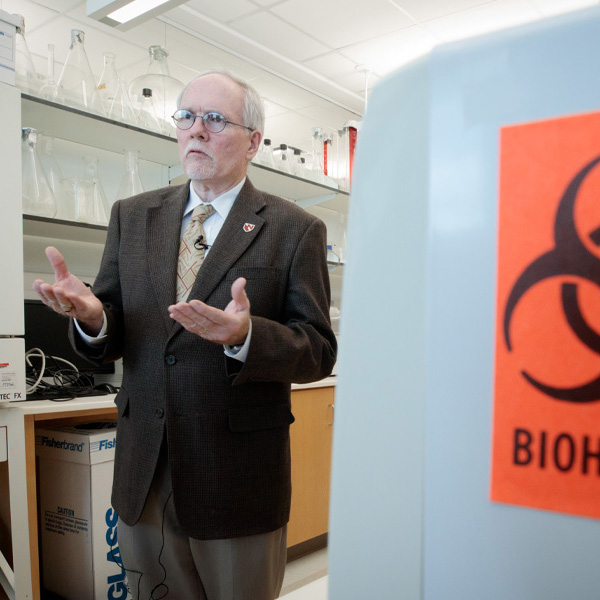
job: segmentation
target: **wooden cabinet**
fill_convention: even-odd
[[[292,547],[326,534],[328,530],[329,496],[331,463],[331,454],[335,387],[316,388],[296,390],[292,391],[292,411],[296,419],[290,430],[292,466],[292,500],[290,520],[288,527],[288,547]]]
[[[77,399],[67,403],[53,403],[49,401],[32,401],[12,404],[0,412],[0,427],[6,428],[9,441],[9,463],[14,475],[9,485],[7,478],[8,463],[0,463],[0,539],[9,560],[14,566],[14,575],[9,587],[16,588],[15,599],[40,599],[40,592],[37,512],[37,483],[35,463],[35,426],[51,426],[68,423],[115,418],[114,395],[82,399]],[[324,536],[328,529],[329,490],[334,394],[335,386],[297,389],[292,392],[292,409],[297,421],[291,426],[292,470],[292,509],[288,532],[288,547],[293,548]],[[8,517],[9,486],[13,505],[11,518]],[[10,522],[13,530],[20,533],[10,542]],[[5,597],[0,584],[0,600]]]

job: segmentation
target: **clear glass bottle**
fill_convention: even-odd
[[[90,182],[92,189],[92,202],[90,222],[99,225],[107,225],[109,220],[110,212],[109,204],[103,186],[99,177],[98,168],[98,158],[89,156],[83,157],[84,163],[84,179]]]
[[[324,136],[322,128],[317,127],[312,128],[312,146],[313,159],[311,179],[319,183],[323,183],[324,179],[323,164],[323,138]]]
[[[23,15],[14,15],[19,21],[16,27],[15,46],[15,70],[16,84],[23,92],[33,95],[37,95],[40,88],[40,80],[36,71],[25,37],[25,23]]]
[[[160,130],[167,135],[175,135],[175,128],[171,118],[177,107],[177,98],[184,86],[183,83],[170,75],[167,57],[169,52],[157,44],[149,47],[150,60],[147,73],[134,79],[129,86],[129,94],[134,110],[138,113],[144,98],[143,89],[151,89],[155,113],[161,125]]]
[[[125,172],[120,183],[115,200],[123,199],[144,192],[144,189],[139,174],[139,152],[135,150],[126,150],[124,154],[125,160]]]
[[[305,166],[304,168],[305,159],[301,156],[302,152],[299,148],[294,148],[293,153],[293,157],[291,160],[290,170],[292,174],[298,177],[305,177]]]
[[[287,144],[280,144],[275,160],[275,168],[285,173],[291,173],[290,162],[288,159],[288,149]]]
[[[62,103],[63,99],[60,94],[58,86],[55,79],[55,48],[54,44],[48,44],[47,71],[47,77],[45,82],[39,90],[39,96],[44,99],[58,103]]]
[[[273,169],[275,168],[274,161],[272,144],[270,139],[266,138],[263,141],[260,151],[257,156],[257,162],[260,164]]]
[[[37,130],[25,126],[22,130],[22,183],[23,209],[24,213],[52,218],[56,216],[57,206],[55,198],[41,163],[37,146],[39,140]]]
[[[153,100],[153,91],[148,88],[144,88],[138,116],[138,126],[143,129],[163,133],[162,125],[164,121],[161,122],[157,116]]]
[[[104,61],[103,70],[97,84],[96,89],[103,106],[104,112],[107,114],[117,94],[119,81],[116,69],[116,55],[112,52],[103,52]]]
[[[74,28],[71,32],[71,45],[58,82],[59,91],[63,94],[65,105],[104,115],[102,103],[96,89],[96,85],[84,46],[85,32]]]

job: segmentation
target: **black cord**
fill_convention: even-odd
[[[166,508],[172,495],[172,490],[171,490],[163,507],[161,529],[161,548],[158,557],[158,564],[162,567],[164,575],[162,580],[156,585],[152,589],[150,593],[149,600],[160,600],[168,595],[169,591],[168,585],[164,583],[167,577],[167,573],[165,565],[162,562],[161,558],[165,545],[165,537],[164,532]],[[127,573],[134,573],[140,575],[137,585],[137,598],[140,599],[140,583],[144,573],[136,570],[126,568],[123,561],[119,562],[114,554],[114,542],[111,540],[110,552],[114,562]],[[164,588],[164,595],[155,597],[154,595],[159,588]],[[117,530],[117,540],[118,538],[118,528]]]
[[[162,581],[157,584],[151,591],[150,598],[149,600],[159,600],[165,597],[169,592],[168,586],[164,583],[167,577],[166,566],[162,563],[161,558],[165,544],[164,528],[165,522],[165,515],[167,506],[170,499],[172,495],[172,490],[171,490],[163,508],[162,522],[161,529],[161,534],[162,542],[160,551],[158,557],[158,564],[162,567],[164,574]],[[154,594],[159,588],[164,588],[165,593],[161,596],[155,597]]]

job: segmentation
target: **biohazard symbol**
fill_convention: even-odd
[[[519,301],[528,290],[545,279],[560,276],[576,276],[587,280],[600,287],[600,260],[587,249],[578,235],[575,223],[574,208],[579,188],[588,174],[600,161],[600,157],[597,157],[580,170],[569,184],[559,203],[554,226],[555,247],[532,262],[519,277],[512,289],[506,304],[503,324],[505,342],[508,350],[512,351],[510,332],[511,317]],[[578,339],[594,352],[600,355],[600,334],[591,328],[581,312],[576,283],[563,283],[561,287],[561,301],[567,322]],[[524,378],[532,385],[545,394],[555,399],[578,403],[591,402],[600,400],[600,375],[595,379],[583,385],[569,388],[555,387],[536,379],[526,371],[521,371]],[[593,244],[600,247],[600,228],[597,228],[588,236]]]

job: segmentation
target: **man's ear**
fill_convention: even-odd
[[[249,140],[249,147],[247,152],[247,156],[248,162],[255,156],[259,149],[262,138],[262,134],[259,130],[254,130],[251,134]]]

